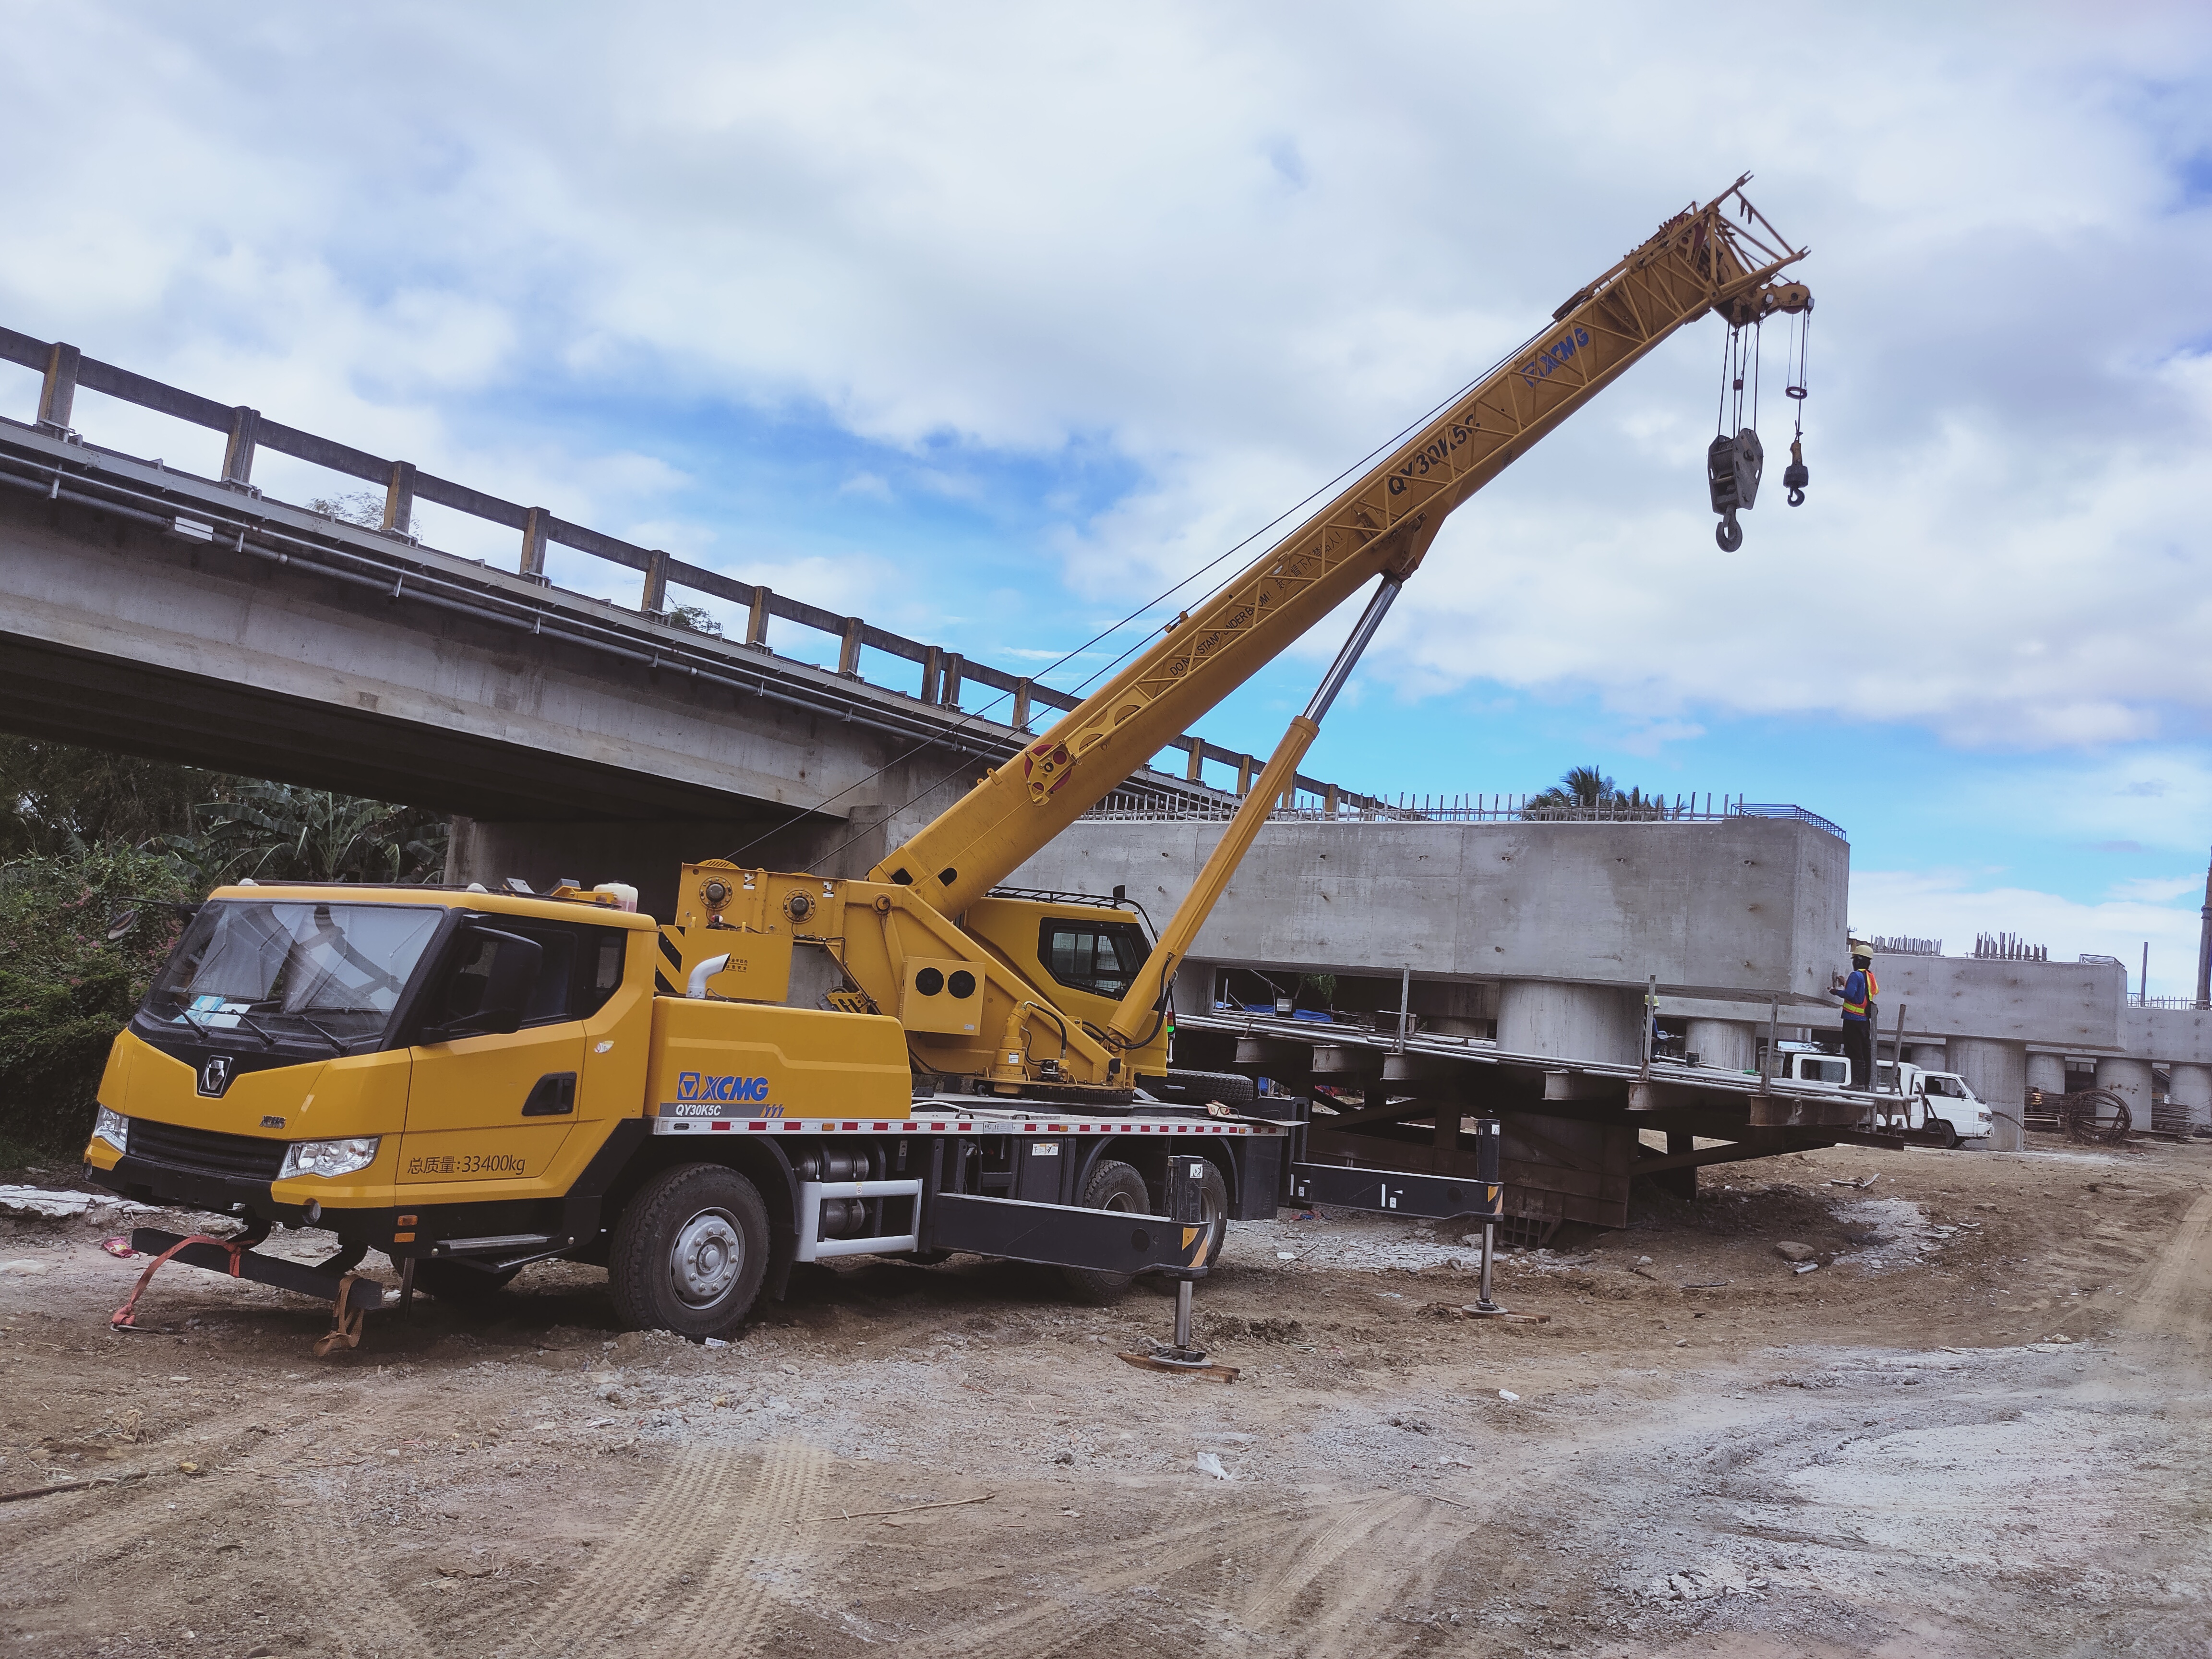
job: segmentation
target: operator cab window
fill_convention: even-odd
[[[1841,1085],[1844,1083],[1848,1062],[1841,1060],[1826,1060],[1807,1059],[1802,1062],[1801,1078],[1806,1081]]]
[[[1116,999],[1122,997],[1150,955],[1151,947],[1139,927],[1133,922],[1053,918],[1041,923],[1039,957],[1049,975],[1063,986]]]
[[[526,1001],[520,1024],[526,1027],[588,1018],[598,1012],[622,984],[626,951],[624,933],[620,930],[580,926],[537,919],[493,915],[482,917],[482,925],[492,930],[517,934],[538,943],[543,951],[538,977]],[[479,1008],[495,950],[489,940],[471,945],[465,939],[443,999],[444,1018],[463,1018]]]

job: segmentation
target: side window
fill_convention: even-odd
[[[1127,922],[1054,918],[1041,923],[1039,957],[1049,974],[1062,985],[1105,996],[1121,997],[1150,955],[1150,947],[1138,927]]]
[[[555,1023],[580,1017],[574,1011],[574,977],[579,941],[575,929],[542,925],[514,929],[539,942],[544,952],[538,979],[523,1015],[523,1025]]]
[[[483,917],[484,926],[522,935],[538,944],[543,951],[538,975],[526,1005],[520,1024],[526,1027],[586,1018],[599,1011],[622,984],[625,972],[626,934],[621,930],[495,914]],[[492,953],[488,945],[479,945],[452,967],[442,1001],[445,1018],[464,1016],[480,1006]]]
[[[581,991],[579,1017],[588,1018],[598,1012],[622,985],[627,950],[627,933],[618,929],[592,929],[586,958],[590,968]]]

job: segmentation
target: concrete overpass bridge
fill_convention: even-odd
[[[0,329],[0,359],[39,376],[38,420],[0,422],[0,726],[15,732],[404,802],[456,815],[452,876],[632,879],[653,898],[684,859],[722,854],[786,824],[746,854],[751,861],[855,874],[949,803],[979,769],[1014,753],[1039,716],[1076,706],[1077,696],[522,505],[90,358],[68,346]],[[223,434],[221,476],[198,477],[90,442],[71,422],[80,387]],[[252,478],[264,449],[307,461],[383,492],[382,525],[363,527],[264,496]],[[1204,781],[1206,764],[1251,776],[1252,759],[1188,735],[1125,786],[1152,799],[1233,800]],[[511,569],[425,547],[410,530],[421,501],[507,528],[517,539]],[[547,546],[566,547],[636,574],[639,601],[629,607],[552,586],[544,574]],[[690,592],[734,603],[749,618],[742,640],[674,626],[672,595]],[[864,649],[912,672],[908,685],[872,684],[861,676]],[[792,641],[836,647],[834,669],[777,652]]]

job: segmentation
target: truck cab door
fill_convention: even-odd
[[[574,1123],[586,1055],[586,1029],[579,1009],[580,985],[595,964],[594,929],[499,915],[483,919],[490,935],[465,928],[458,934],[431,989],[430,1025],[467,1017],[480,1002],[501,937],[520,937],[538,946],[538,969],[521,1001],[517,1029],[441,1039],[431,1030],[415,1048],[398,1173],[401,1206],[556,1196],[562,1183],[552,1178]]]

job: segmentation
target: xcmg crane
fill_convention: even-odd
[[[109,1060],[86,1176],[131,1196],[244,1218],[242,1233],[185,1240],[142,1229],[143,1246],[201,1266],[333,1297],[341,1325],[382,1294],[353,1271],[373,1247],[400,1266],[404,1289],[462,1297],[488,1294],[528,1262],[559,1256],[605,1263],[623,1317],[697,1336],[727,1330],[798,1261],[859,1254],[975,1252],[1060,1265],[1085,1295],[1113,1295],[1137,1272],[1202,1273],[1229,1219],[1272,1214],[1287,1175],[1281,1127],[1261,1116],[1176,1108],[1142,1085],[1168,1072],[1162,1010],[1173,973],[1392,602],[1452,512],[1676,330],[1711,311],[1737,331],[1812,303],[1784,270],[1802,258],[1743,198],[1744,182],[1678,215],[1558,308],[1549,325],[1159,636],[1097,691],[858,881],[709,862],[684,866],[676,915],[658,929],[611,888],[535,895],[415,887],[248,885],[219,890],[199,909]],[[995,893],[1018,866],[1370,580],[1377,589],[1306,710],[1295,718],[1178,912],[1152,940],[1132,909]],[[335,1229],[340,1253],[313,1270],[252,1249],[276,1224]],[[1728,438],[1730,489],[1757,459],[1743,432]]]

